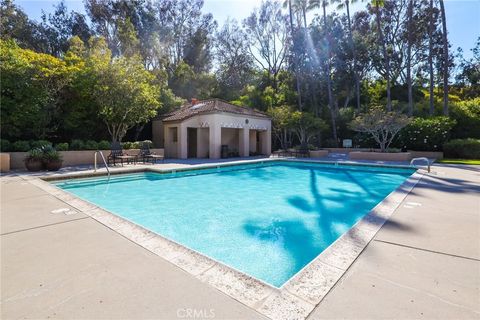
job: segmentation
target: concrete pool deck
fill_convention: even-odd
[[[61,208],[69,208],[71,213],[77,211],[30,183],[31,176],[11,176],[1,177],[2,223],[1,229],[2,279],[2,318],[159,318],[163,319],[188,318],[188,312],[208,318],[213,314],[218,319],[245,319],[264,318],[259,313],[195,278],[82,213],[66,214],[52,211]],[[434,166],[432,174],[424,176],[335,286],[308,317],[313,319],[334,318],[480,318],[480,280],[480,168],[465,166]],[[162,166],[190,166],[186,163],[157,165]]]

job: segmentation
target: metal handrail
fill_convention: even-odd
[[[418,160],[422,160],[427,162],[428,171],[430,174],[430,160],[429,162],[428,158],[424,157],[417,157],[419,158],[415,158],[411,159],[410,164],[410,166],[414,166],[414,164],[413,163]]]
[[[98,171],[97,170],[97,156],[98,152],[100,154],[108,174],[108,177],[110,177],[110,171],[108,165],[104,156],[102,152],[100,151],[96,151],[94,155],[94,172]]]

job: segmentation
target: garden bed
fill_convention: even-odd
[[[350,151],[349,156],[350,160],[363,160],[386,161],[410,161],[412,158],[412,154],[409,152],[400,152],[392,153],[384,152],[386,153],[379,152],[357,151]]]
[[[310,158],[320,158],[327,157],[329,153],[329,151],[327,150],[310,150],[309,153]]]

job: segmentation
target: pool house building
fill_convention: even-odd
[[[243,157],[258,155],[270,156],[271,152],[271,118],[264,113],[251,108],[235,105],[219,99],[212,99],[200,101],[192,99],[191,103],[185,105],[180,108],[157,119],[152,122],[153,141],[155,145],[164,148],[166,158],[209,158],[214,159],[238,156]]]

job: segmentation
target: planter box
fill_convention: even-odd
[[[323,158],[328,156],[329,152],[328,150],[313,150],[309,151],[310,158]]]
[[[322,149],[327,150],[332,153],[343,153],[341,154],[349,153],[355,151],[368,151],[371,149],[365,148],[324,148]]]
[[[407,152],[395,153],[368,152],[362,151],[353,151],[349,153],[349,158],[352,160],[363,160],[386,161],[411,161],[412,157],[411,153]]]
[[[412,151],[410,150],[407,152],[411,153],[412,157],[412,158],[421,157],[425,157],[431,159],[443,159],[444,157],[444,156],[443,152],[439,151],[438,152],[432,151]]]
[[[0,153],[0,172],[6,172],[10,171],[10,154],[8,153]]]
[[[94,158],[95,150],[83,150],[81,151],[62,151],[58,152],[63,156],[63,162],[62,166],[64,167],[80,165],[94,165]],[[26,152],[10,152],[10,169],[25,169],[24,160],[28,153]],[[140,149],[131,149],[127,150],[124,150],[125,153],[133,155],[139,154]],[[156,149],[152,148],[151,151],[159,155],[164,155],[164,149]],[[110,150],[100,150],[106,158],[110,154]],[[101,165],[102,160],[99,156],[97,159],[98,164]]]

